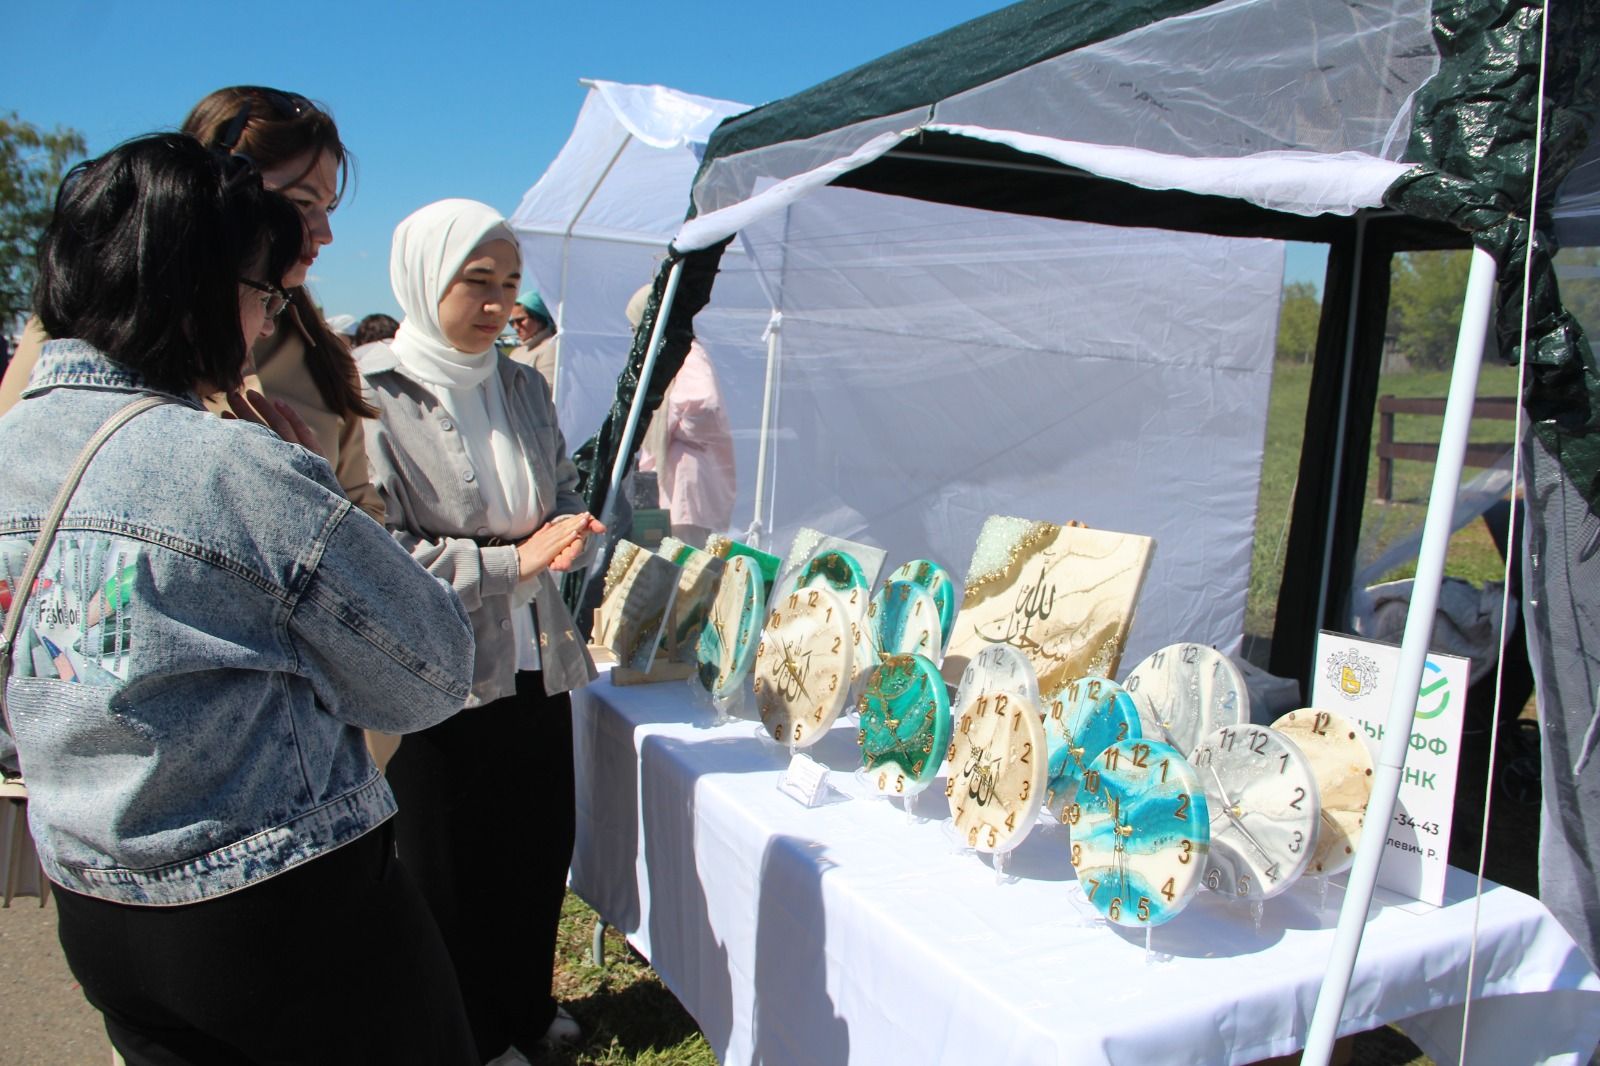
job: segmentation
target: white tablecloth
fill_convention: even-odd
[[[1323,909],[1311,884],[1268,902],[1259,931],[1248,912],[1205,893],[1155,935],[1155,947],[1172,961],[1149,963],[1142,933],[1089,923],[1076,904],[1065,828],[1040,825],[1012,855],[1014,880],[1000,884],[987,860],[956,851],[946,829],[942,779],[913,805],[930,820],[914,823],[895,805],[859,795],[854,727],[842,722],[809,753],[834,770],[835,801],[808,810],[775,787],[789,756],[742,721],[716,727],[680,683],[614,688],[604,676],[575,700],[578,827],[571,886],[642,952],[697,1021],[723,1063],[1009,1066],[1091,1063],[1248,1063],[1301,1048],[1330,948],[1341,892],[1333,886]],[[1492,884],[1482,897],[1467,1059],[1485,1065],[1582,1061],[1600,1038],[1600,978],[1538,900]],[[1374,904],[1341,1025],[1344,1034],[1396,1022],[1441,1064],[1456,1062],[1474,913],[1472,877],[1452,870],[1446,906],[1437,910],[1389,897]]]

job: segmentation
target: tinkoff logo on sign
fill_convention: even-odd
[[[1419,692],[1415,717],[1420,720],[1432,719],[1443,713],[1450,703],[1450,691],[1449,682],[1441,667],[1430,658],[1424,663],[1424,674]]]
[[[1378,682],[1379,670],[1377,662],[1354,649],[1348,649],[1333,654],[1328,660],[1325,670],[1325,677],[1345,699],[1355,701],[1374,690]]]

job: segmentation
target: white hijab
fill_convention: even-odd
[[[458,427],[487,506],[490,532],[509,539],[519,539],[535,529],[541,515],[529,459],[513,433],[497,365],[499,356],[492,343],[480,352],[462,352],[445,339],[439,320],[438,306],[459,270],[477,248],[498,238],[519,246],[505,219],[489,205],[467,199],[447,199],[425,206],[403,220],[396,228],[391,253],[391,284],[404,316],[391,347],[403,371],[429,388]]]

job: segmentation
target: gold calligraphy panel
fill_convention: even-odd
[[[965,597],[953,629],[942,672],[952,684],[958,682],[969,660],[991,644],[1006,643],[1021,651],[1034,666],[1042,699],[1051,699],[1072,680],[1085,676],[1115,677],[1154,543],[1151,537],[991,515],[980,532],[966,580]]]

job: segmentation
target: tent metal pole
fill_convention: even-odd
[[[1319,630],[1325,625],[1335,531],[1339,510],[1339,498],[1346,448],[1346,442],[1356,342],[1356,335],[1366,241],[1367,214],[1361,211],[1355,218],[1356,233],[1351,279],[1351,295],[1346,325],[1346,335],[1330,486],[1331,498],[1325,529],[1318,587],[1318,598],[1315,624]],[[1314,664],[1308,663],[1307,676],[1311,674]]]
[[[747,532],[747,541],[755,548],[766,550],[761,540],[768,527],[763,522],[762,515],[765,498],[770,431],[774,393],[775,369],[781,352],[782,312],[775,309],[767,329],[767,359],[763,395],[763,404],[759,442],[754,511],[751,525]]]
[[[1486,250],[1473,249],[1456,352],[1410,606],[1371,797],[1335,933],[1333,948],[1308,1032],[1303,1065],[1327,1066],[1358,952],[1401,781],[1416,708],[1416,699],[1430,642],[1472,415],[1496,278],[1496,261]]]
[[[600,520],[609,530],[616,512],[616,496],[622,483],[641,416],[641,411],[652,374],[665,339],[666,324],[675,299],[683,267],[684,260],[680,258],[672,262],[668,278],[638,381],[613,464]],[[609,537],[607,543],[598,554],[594,563],[585,571],[584,592],[597,573],[603,573],[608,560]]]
[[[562,334],[564,326],[564,312],[568,284],[570,251],[573,231],[633,137],[631,130],[625,136],[567,225],[562,236],[562,259],[559,294],[556,311],[556,333],[553,350],[554,359],[552,373],[553,380],[552,391],[553,402],[559,399],[558,389],[561,379],[561,362]]]

